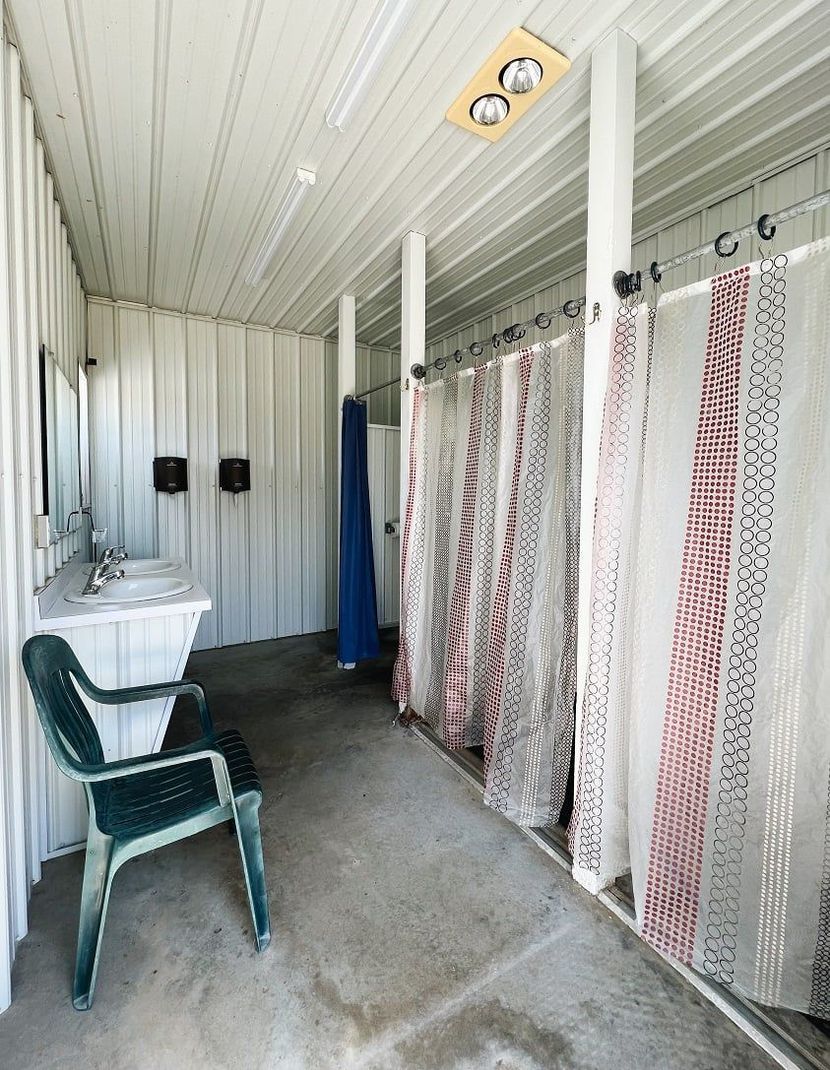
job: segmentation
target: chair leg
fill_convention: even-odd
[[[113,865],[114,839],[91,827],[87,844],[82,892],[73,997],[73,1004],[77,1010],[87,1010],[92,1004],[101,943],[112,878],[114,874]]]
[[[243,801],[237,807],[238,840],[254,927],[257,951],[262,952],[268,947],[271,938],[270,921],[260,829],[258,807]]]

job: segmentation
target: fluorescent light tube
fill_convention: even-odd
[[[367,88],[375,72],[403,29],[406,14],[412,0],[380,0],[353,62],[341,81],[326,112],[326,121],[329,126],[343,131],[349,115]]]
[[[276,250],[308,189],[316,184],[316,172],[298,167],[294,179],[283,200],[264,238],[245,281],[251,287],[259,284],[274,256]]]

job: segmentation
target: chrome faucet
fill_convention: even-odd
[[[98,594],[103,587],[114,580],[125,578],[125,572],[122,568],[111,571],[107,571],[109,563],[103,561],[93,566],[88,579],[82,592],[83,595],[91,595]]]
[[[99,565],[112,565],[117,564],[129,557],[125,547],[122,545],[107,547],[102,553],[99,561]]]

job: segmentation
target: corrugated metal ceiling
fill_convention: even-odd
[[[359,336],[372,344],[395,344],[399,321],[400,238],[409,229],[421,229],[428,237],[428,335],[434,338],[581,268],[584,250],[590,51],[608,29],[619,24],[639,42],[634,232],[643,234],[830,140],[830,25],[825,1],[712,0],[680,5],[674,0],[593,0],[579,5],[553,0],[418,0],[407,30],[386,62],[345,134],[325,126],[324,110],[373,12],[375,0],[289,2],[285,0],[70,0],[11,0],[12,33],[18,40],[85,282],[91,294],[327,335],[335,331],[338,293],[357,293]],[[574,68],[503,141],[493,146],[443,121],[444,110],[507,31],[519,23],[570,56]],[[318,171],[318,185],[305,200],[267,279],[252,290],[243,278],[297,165]]]

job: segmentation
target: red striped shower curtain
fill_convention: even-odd
[[[830,1017],[830,496],[830,243],[824,241],[745,266],[661,297],[653,321],[643,307],[620,311],[607,397],[598,495],[589,669],[581,718],[575,809],[570,832],[577,879],[595,890],[631,869],[640,930],[655,947],[755,1000]]]
[[[415,389],[407,493],[402,540],[402,591],[400,648],[394,671],[393,697],[423,716],[450,748],[481,745],[484,749],[487,803],[522,826],[549,826],[558,820],[565,795],[572,752],[575,684],[575,618],[578,553],[578,519],[583,329],[575,326],[567,335]]]

